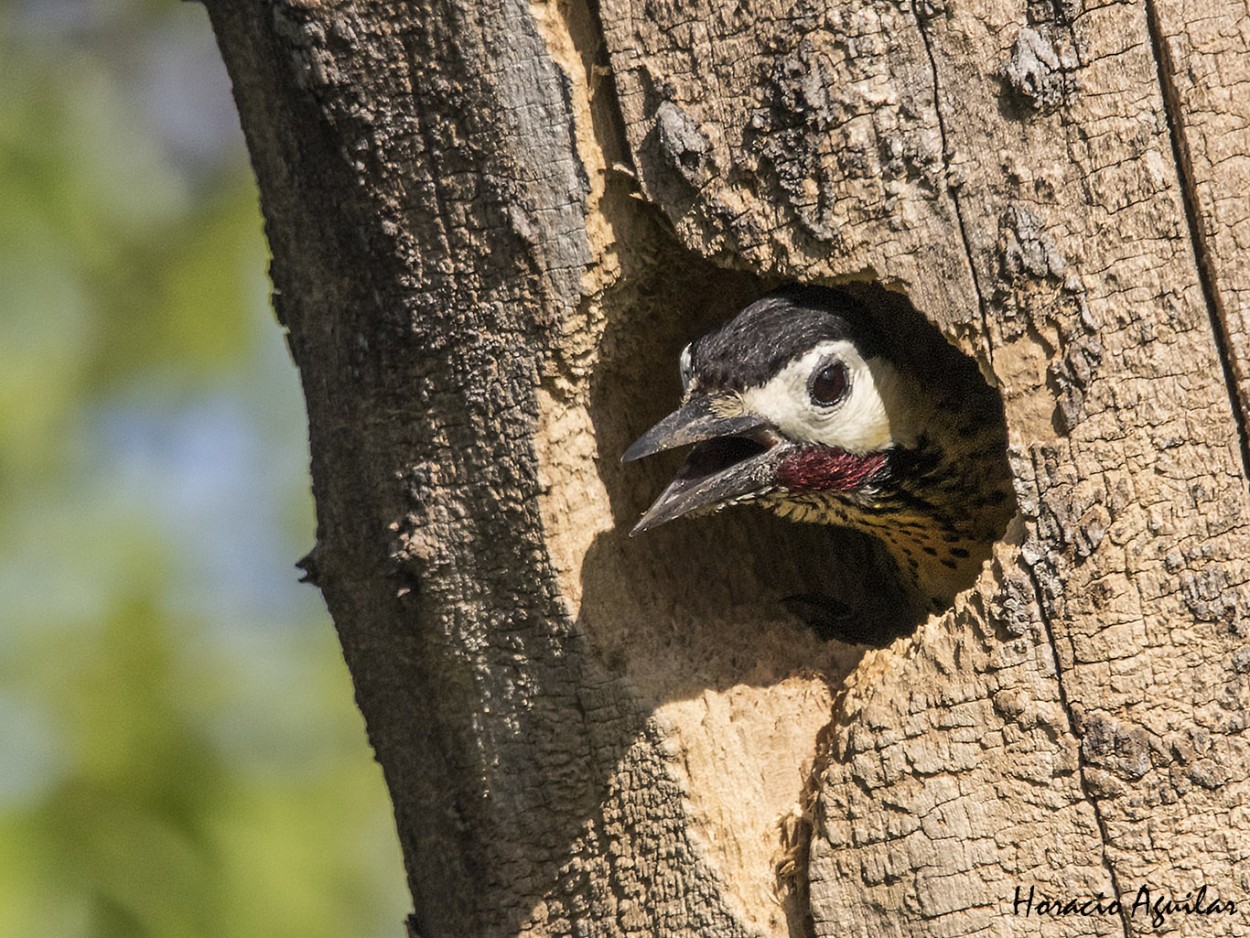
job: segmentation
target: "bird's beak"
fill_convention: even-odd
[[[709,397],[698,395],[687,400],[682,407],[659,422],[627,449],[621,460],[631,461],[684,445],[697,444],[673,480],[632,530],[631,536],[696,510],[721,507],[762,490],[773,476],[776,463],[775,447],[780,440],[771,424],[764,418],[754,414],[716,415]]]

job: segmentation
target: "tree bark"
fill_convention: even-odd
[[[1162,931],[1205,935],[1250,933],[1247,581],[1250,534],[1245,413],[1250,397],[1250,228],[1246,8],[1171,0],[1097,6],[1070,0],[855,0],[825,4],[651,0],[423,0],[417,3],[210,0],[209,8],[249,140],[273,255],[274,298],[307,394],[319,531],[307,565],[330,607],[392,797],[414,900],[413,936],[1131,934],[1155,928],[1134,902],[1140,888],[1178,900],[1199,888],[1242,905],[1237,914],[1169,915]],[[1003,393],[1020,514],[972,590],[910,637],[870,653],[821,642],[782,612],[777,599],[840,562],[816,553],[816,532],[743,509],[626,539],[625,532],[665,481],[664,467],[620,466],[625,445],[677,402],[676,352],[693,335],[786,278],[871,284],[887,329],[913,307],[979,363]],[[1124,896],[1122,912],[1067,918],[1019,905],[1032,886],[1035,900]]]

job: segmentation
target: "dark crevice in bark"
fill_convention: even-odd
[[[1087,768],[1084,754],[1080,745],[1081,737],[1076,728],[1076,717],[1064,682],[1063,671],[1054,630],[1050,617],[1044,591],[1032,564],[1027,561],[1024,565],[1033,589],[1039,616],[1055,667],[1055,680],[1060,706],[1067,719],[1069,735],[1078,742],[1076,753],[1078,778],[1083,799],[1089,804],[1099,831],[1101,846],[1101,863],[1109,878],[1114,894],[1113,898],[1119,900],[1124,895],[1116,869],[1108,854],[1108,847],[1113,841],[1098,801],[1092,790],[1087,774]],[[1131,925],[1130,912],[1121,906],[1120,917],[1125,938],[1131,938],[1133,933]]]
[[[620,105],[615,73],[610,66],[599,0],[585,0],[581,4],[585,21],[584,29],[578,29],[577,16],[572,4],[567,9],[558,4],[557,9],[561,10],[571,37],[577,50],[590,64],[593,131],[602,150],[609,172],[613,171],[614,164],[620,164],[636,177],[637,173],[627,142],[626,124]],[[594,98],[601,94],[605,96],[601,107],[596,107]]]
[[[989,313],[978,275],[971,245],[958,194],[950,185],[948,180],[944,180],[954,211],[960,234],[964,254],[978,304],[985,350],[992,370],[994,349],[990,340]],[[942,163],[948,174],[950,169],[950,156],[948,136],[940,100],[938,67],[923,16],[913,3],[913,13],[931,70],[934,111],[942,144]]]
[[[1173,152],[1181,197],[1201,287],[1237,428],[1242,462],[1243,477],[1250,483],[1250,431],[1248,427],[1247,402],[1242,399],[1228,332],[1228,322],[1221,295],[1216,286],[1215,259],[1204,229],[1180,94],[1173,77],[1175,71],[1155,0],[1145,0],[1147,25],[1163,101],[1163,111]]]

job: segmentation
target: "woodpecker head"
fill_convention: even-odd
[[[992,540],[1001,535],[1011,508],[1000,417],[996,427],[983,426],[990,391],[976,375],[981,390],[956,390],[954,405],[948,389],[926,387],[919,377],[898,363],[882,331],[853,297],[834,289],[789,285],[758,299],[728,322],[686,346],[679,359],[684,394],[681,406],[638,439],[622,456],[626,462],[692,443],[694,448],[676,476],[633,529],[633,535],[679,517],[753,501],[791,518],[854,527],[880,537],[929,608],[947,602],[955,590],[940,582],[973,559],[978,567]],[[966,465],[967,459],[988,459],[984,466]]]
[[[679,446],[696,444],[683,468],[631,533],[638,533],[685,514],[719,509],[736,503],[828,492],[851,501],[869,492],[880,480],[891,449],[916,443],[908,410],[913,403],[895,365],[886,357],[884,340],[865,312],[846,294],[818,287],[786,287],[747,306],[734,319],[686,346],[679,359],[684,395],[681,406],[629,447],[622,459],[630,461]]]

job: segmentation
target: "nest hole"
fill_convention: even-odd
[[[630,539],[628,531],[681,468],[689,447],[623,465],[618,458],[637,437],[678,406],[682,394],[677,358],[685,345],[782,283],[688,258],[658,275],[626,282],[604,301],[608,317],[600,361],[592,384],[591,405],[601,456],[600,472],[610,494],[617,524],[610,559],[583,572],[584,609],[593,619],[596,604],[638,603],[645,641],[689,643],[692,656],[729,663],[726,680],[744,680],[744,657],[760,658],[762,643],[844,640],[879,646],[912,631],[932,610],[907,609],[893,556],[879,538],[847,527],[790,521],[756,506],[734,506],[709,516],[679,518]],[[836,285],[855,297],[889,338],[897,363],[936,388],[959,384],[976,389],[974,397],[992,402],[965,419],[995,421],[1006,439],[1001,397],[985,381],[976,362],[954,346],[903,295],[868,281]],[[804,598],[833,596],[853,619],[850,630],[825,629],[804,611]],[[975,570],[959,588],[968,589],[976,578]],[[1006,531],[1006,520],[984,551]],[[1005,442],[997,457],[1006,465]],[[969,466],[969,474],[985,468]]]

